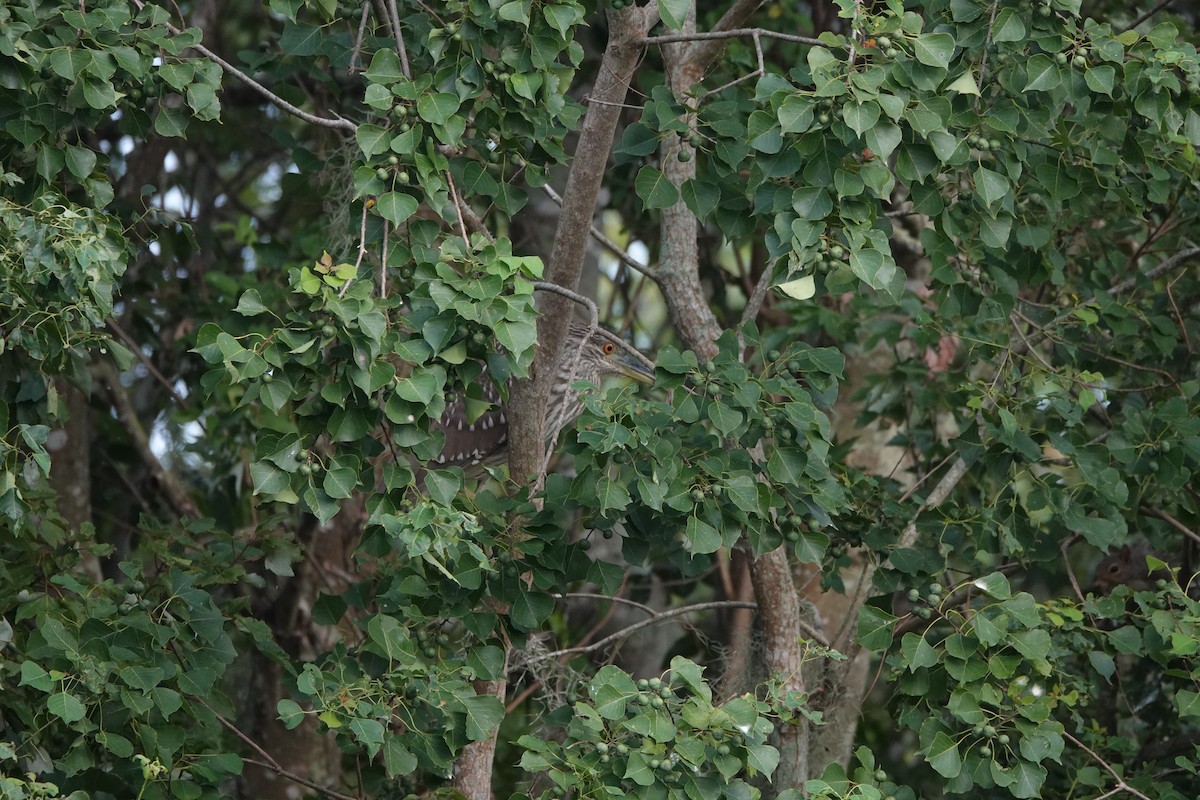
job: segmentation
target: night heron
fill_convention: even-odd
[[[624,376],[649,384],[654,380],[654,366],[652,362],[617,336],[605,330],[579,324],[571,324],[547,405],[547,418],[544,428],[548,450],[553,446],[562,430],[573,423],[583,410],[583,400],[573,385],[578,381],[587,381],[599,387],[607,376]],[[484,464],[496,464],[506,462],[510,414],[493,383],[481,376],[483,398],[493,406],[472,421],[467,414],[465,397],[460,393],[450,400],[442,417],[433,427],[444,432],[445,442],[442,452],[435,460],[435,465],[469,467]]]

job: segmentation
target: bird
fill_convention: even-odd
[[[573,385],[576,381],[587,381],[599,386],[606,377],[624,376],[648,384],[654,381],[654,363],[614,334],[599,327],[573,323],[570,328],[547,404],[547,417],[544,429],[548,449],[553,446],[562,430],[572,424],[583,411],[583,399]],[[445,441],[442,451],[429,466],[434,468],[456,466],[466,468],[504,463],[508,456],[510,413],[493,381],[485,378],[487,370],[480,378],[483,399],[493,406],[473,420],[468,417],[465,393],[460,392],[448,401],[442,417],[430,427],[444,433]]]

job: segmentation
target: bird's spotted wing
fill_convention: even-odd
[[[467,467],[483,463],[494,463],[504,456],[504,449],[508,439],[508,416],[494,385],[484,372],[480,377],[483,399],[495,405],[473,422],[468,422],[464,395],[457,393],[449,401],[442,417],[433,427],[444,432],[445,444],[441,454],[433,461],[434,465]]]

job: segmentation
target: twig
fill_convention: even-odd
[[[773,271],[772,266],[766,266],[763,271],[744,309],[738,325],[739,357],[744,347],[742,329],[746,324],[755,320],[764,301],[768,290],[772,283]]]
[[[760,35],[757,31],[753,33],[753,41],[757,58],[757,69],[753,72],[747,74],[734,79],[716,88],[705,93],[702,99],[721,92],[743,81],[761,77],[765,74],[765,67],[763,54],[761,43]]]
[[[358,29],[352,50],[351,57],[348,68],[348,74],[354,74],[357,68],[357,63],[365,36],[366,27],[370,9],[370,3],[364,0],[363,7]]]
[[[236,726],[225,718],[200,697],[189,694],[189,697],[214,715],[218,722],[262,757],[265,761],[248,758],[244,760],[257,766],[272,770],[277,774],[336,800],[359,800],[356,798],[321,786],[284,768],[262,747]]]
[[[1154,507],[1144,505],[1140,507],[1140,512],[1156,517],[1165,521],[1172,527],[1194,541],[1200,544],[1200,534],[1192,530],[1170,514]]]
[[[450,191],[451,197],[453,201],[464,245],[469,246],[469,239],[466,226],[463,215],[463,205],[460,201],[453,178],[448,169],[446,175]]]
[[[634,260],[615,242],[593,225],[590,229],[590,236],[608,250],[622,263],[639,273],[652,280],[656,280],[654,272],[650,267]],[[543,185],[542,189],[552,200],[561,207],[563,198],[547,183]]]
[[[361,215],[360,232],[357,257],[354,265],[356,275],[367,252],[365,240],[366,240],[366,231],[368,211],[368,204],[364,203],[362,209]],[[339,298],[343,297],[354,280],[353,276],[344,283],[338,294]],[[386,262],[382,268],[386,272]]]
[[[570,299],[576,303],[585,306],[589,311],[591,328],[598,328],[598,307],[591,299],[578,293],[553,283],[542,281],[533,281],[533,285],[536,290],[548,291]]]
[[[1173,3],[1175,0],[1161,0],[1158,5],[1143,14],[1122,31],[1122,33],[1135,28],[1157,13]]]
[[[1118,784],[1117,789],[1126,792],[1144,800],[1150,800],[1150,798],[1127,784],[1119,774],[1107,762],[1088,747],[1069,733],[1064,731],[1063,736],[1085,752],[1108,772]]]
[[[144,353],[139,345],[114,320],[110,319],[105,322],[109,329],[116,334],[147,369],[151,376],[162,385],[181,408],[188,409],[189,405],[188,401],[176,391],[148,357]]]
[[[1129,291],[1135,287],[1139,277],[1151,280],[1173,269],[1180,264],[1190,259],[1200,255],[1200,247],[1192,247],[1178,253],[1164,261],[1155,267],[1145,271],[1138,276],[1131,277],[1109,288],[1106,292],[1112,297]]]
[[[228,73],[260,93],[264,98],[281,109],[307,122],[320,126],[344,130],[353,133],[358,129],[352,121],[339,117],[331,119],[322,117],[306,112],[283,99],[203,45],[197,43],[193,48]],[[177,36],[183,32],[169,22],[164,25],[172,35]],[[145,6],[144,0],[132,0],[139,10],[143,10]]]
[[[647,45],[727,39],[758,36],[814,46],[826,46],[826,43],[818,39],[779,32],[761,28],[739,28],[726,31],[668,34],[643,37],[640,42]]]
[[[1076,536],[1071,536],[1063,539],[1060,545],[1060,551],[1062,556],[1064,567],[1076,596],[1082,606],[1084,602],[1084,597],[1080,586],[1072,568],[1068,554],[1068,550],[1070,546],[1075,540]]]
[[[397,6],[396,0],[389,0],[389,9],[392,17],[395,37],[399,57],[401,62],[402,72],[406,79],[411,80],[412,76],[408,58]]]
[[[636,623],[584,647],[572,647],[539,655],[536,660],[544,660],[570,654],[587,654],[600,649],[614,641],[628,636],[640,629],[658,624],[681,615],[718,608],[757,608],[757,603],[742,601],[712,601],[683,607],[659,613],[647,620]]]
[[[151,448],[148,435],[136,413],[129,397],[121,383],[120,374],[110,361],[101,361],[96,364],[101,377],[107,387],[119,420],[131,439],[142,460],[162,487],[171,505],[177,513],[197,520],[201,516],[191,498],[173,473],[167,470]]]
[[[577,598],[594,599],[629,605],[652,615],[658,613],[651,607],[633,600],[620,596],[611,596],[597,593],[579,592],[568,592],[553,595],[555,598],[560,599]]]

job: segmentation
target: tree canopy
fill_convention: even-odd
[[[1200,273],[1200,80],[1195,9],[1072,0],[815,0],[811,4],[616,0],[271,0],[267,3],[22,0],[0,5],[0,797],[150,798],[636,797],[909,800],[938,797],[1187,800],[1200,796]],[[543,427],[571,319],[605,324],[656,360],[654,386],[585,387],[585,412],[548,454]],[[486,410],[491,381],[512,416],[507,466],[431,468],[445,443],[436,423],[457,397],[473,417]]]

